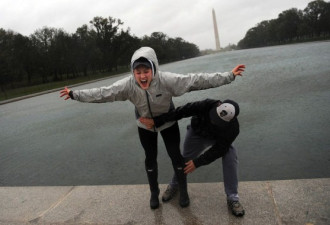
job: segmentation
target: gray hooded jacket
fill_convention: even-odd
[[[116,82],[109,86],[105,87],[82,90],[77,90],[73,91],[73,99],[82,102],[98,103],[129,100],[134,104],[136,109],[137,125],[142,128],[147,129],[138,119],[140,117],[145,117],[152,118],[168,112],[173,106],[172,97],[179,96],[191,91],[204,89],[213,88],[232,82],[235,78],[232,72],[218,73],[204,73],[183,75],[159,71],[159,66],[157,57],[155,51],[149,47],[143,47],[137,50],[136,50],[131,59],[131,69],[135,60],[144,57],[153,63],[153,78],[148,89],[147,90],[143,90],[136,81],[132,70],[132,75],[131,75]],[[172,126],[175,122],[168,122],[160,127],[150,130],[156,132]]]

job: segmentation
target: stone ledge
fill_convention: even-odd
[[[167,203],[161,203],[159,209],[153,210],[149,209],[149,189],[147,185],[122,185],[100,186],[75,186],[23,187],[0,187],[0,224],[133,224],[166,224],[171,225],[190,224],[194,225],[207,224],[248,224],[261,225],[296,224],[311,225],[330,224],[330,213],[329,209],[330,197],[330,178],[320,179],[292,180],[270,181],[242,182],[239,185],[240,198],[247,214],[242,218],[237,218],[228,210],[224,193],[223,183],[188,183],[188,189],[191,201],[191,205],[187,208],[182,209],[178,203],[178,197]],[[163,184],[159,186],[162,193],[167,185]]]

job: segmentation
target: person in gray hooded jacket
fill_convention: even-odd
[[[236,76],[240,76],[245,69],[245,65],[237,65],[231,72],[219,73],[204,73],[184,75],[160,71],[157,57],[155,51],[149,47],[142,47],[134,52],[131,61],[131,69],[132,75],[118,81],[109,86],[83,90],[71,90],[66,87],[60,92],[62,97],[64,96],[66,100],[70,98],[81,102],[98,103],[130,100],[135,106],[136,119],[140,141],[145,151],[146,158],[145,165],[151,193],[150,203],[150,207],[154,209],[159,207],[158,167],[157,164],[157,141],[158,131],[162,135],[168,155],[171,159],[173,167],[178,179],[180,194],[179,202],[181,207],[187,207],[190,201],[188,197],[186,176],[183,170],[185,163],[180,151],[180,135],[178,125],[176,121],[167,122],[159,127],[148,127],[139,121],[140,117],[152,118],[168,112],[174,108],[172,97],[180,96],[187,92],[218,87],[232,82]]]

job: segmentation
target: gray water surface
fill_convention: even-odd
[[[217,88],[188,93],[174,99],[175,106],[179,106],[191,101],[201,100],[207,98],[223,99],[232,98],[240,104],[241,112],[239,117],[241,132],[234,144],[238,150],[240,164],[239,171],[240,181],[316,178],[330,178],[330,70],[329,66],[330,52],[330,42],[315,42],[309,43],[226,52],[182,61],[161,66],[161,70],[179,73],[229,71],[237,64],[246,64],[246,71],[243,77],[239,77],[231,84]],[[133,106],[129,101],[100,104],[92,104],[60,99],[56,92],[0,106],[0,186],[63,185],[143,184],[147,182],[144,166],[144,153],[138,138]],[[200,168],[188,177],[188,182],[215,182],[222,181],[221,159],[211,164]],[[160,136],[158,153],[159,183],[167,183],[172,175],[171,163]],[[74,88],[79,89],[106,86],[128,75],[125,75]],[[185,128],[190,119],[184,119],[179,122],[182,140],[185,134]]]

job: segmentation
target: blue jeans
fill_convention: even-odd
[[[237,150],[231,145],[228,151],[222,158],[223,171],[224,183],[225,192],[228,200],[239,201],[238,190],[238,173],[237,175],[238,167]],[[190,126],[188,126],[183,148],[183,156],[186,161],[196,158],[205,151],[209,149],[213,145],[215,144],[216,140],[210,138],[202,137],[196,134]],[[170,184],[173,187],[178,185],[177,179],[175,175],[174,175]]]

